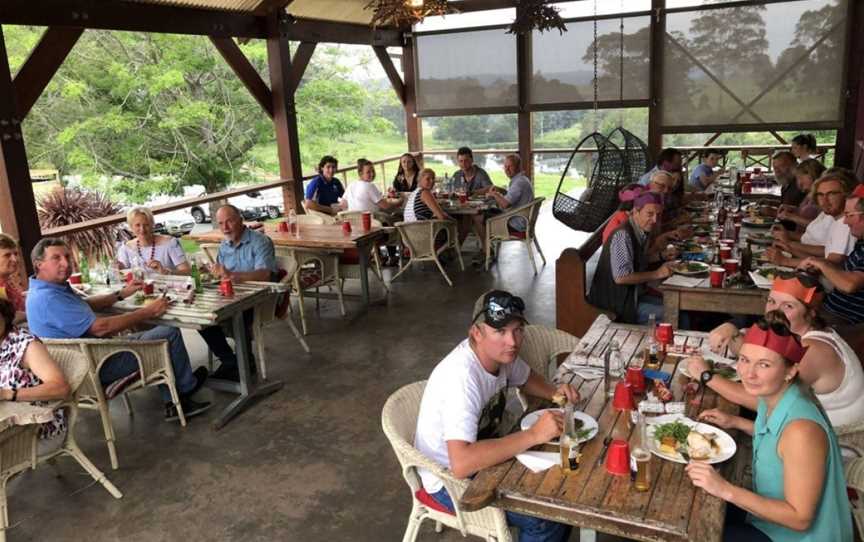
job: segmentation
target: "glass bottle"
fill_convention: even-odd
[[[631,470],[634,474],[635,489],[638,491],[649,491],[651,483],[650,474],[651,455],[648,448],[647,429],[644,413],[640,410],[633,412],[636,419],[636,428],[633,447],[631,454]]]
[[[574,419],[574,407],[573,403],[569,402],[565,405],[564,414],[564,427],[559,440],[561,459],[561,467],[563,472],[572,472],[578,470],[581,457],[579,441],[576,433]]]
[[[199,269],[196,258],[192,258],[191,269],[190,273],[194,283],[194,289],[195,293],[203,293],[203,286]]]

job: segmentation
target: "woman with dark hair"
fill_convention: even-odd
[[[700,419],[726,429],[737,429],[752,436],[752,491],[735,485],[724,479],[709,463],[690,461],[684,469],[694,485],[731,504],[727,511],[722,540],[738,542],[756,541],[763,542],[810,541],[852,542],[853,538],[852,518],[846,487],[840,448],[835,434],[808,385],[800,380],[801,362],[807,349],[785,323],[785,318],[781,312],[773,311],[744,334],[736,369],[746,392],[756,398],[757,415],[755,421],[732,415],[717,409],[709,409],[700,414]]]
[[[766,314],[775,311],[780,312],[793,333],[799,336],[807,350],[799,364],[798,375],[802,381],[811,387],[824,408],[830,423],[836,427],[864,421],[864,372],[859,359],[848,343],[818,317],[817,313],[824,295],[824,290],[817,279],[808,275],[791,273],[775,279],[765,307]],[[708,386],[728,400],[754,410],[757,405],[757,398],[748,392],[744,386],[716,375],[706,376]],[[727,322],[709,333],[709,343],[712,350],[722,352],[728,347],[731,355],[739,353],[743,334],[733,325]],[[695,356],[686,360],[689,375],[698,377],[711,369],[701,356]]]
[[[417,161],[413,154],[409,153],[405,153],[400,157],[398,170],[393,182],[393,187],[396,192],[412,192],[416,189],[420,171]]]
[[[791,144],[791,151],[795,156],[799,162],[809,159],[817,158],[818,154],[818,149],[816,137],[812,134],[799,134],[792,139]]]
[[[44,345],[32,334],[13,325],[16,310],[9,301],[0,299],[0,401],[49,401],[63,399],[69,395],[70,388],[60,367],[53,361]],[[42,438],[50,438],[63,433],[66,427],[64,414],[61,409],[55,412],[55,419],[43,425],[39,433]]]
[[[318,167],[318,174],[310,180],[305,189],[305,200],[304,204],[306,209],[331,215],[335,215],[339,211],[338,204],[345,191],[341,181],[335,175],[338,165],[337,159],[326,154],[320,161]]]
[[[813,196],[812,189],[815,180],[820,178],[825,171],[825,167],[816,159],[806,159],[792,167],[798,188],[806,194],[799,206],[781,205],[777,217],[782,220],[787,220],[795,223],[802,232],[820,213],[820,209]]]

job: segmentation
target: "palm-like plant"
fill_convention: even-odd
[[[44,230],[78,223],[119,213],[122,209],[103,194],[78,188],[58,187],[38,200],[38,215],[41,229]],[[121,230],[118,225],[111,225],[63,235],[75,255],[84,252],[90,263],[94,263],[104,257],[113,257],[116,241]]]

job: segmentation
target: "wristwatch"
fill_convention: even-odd
[[[118,301],[122,301],[124,298],[121,292],[121,290],[119,290],[115,293],[117,300]]]
[[[700,380],[703,385],[707,385],[712,379],[714,375],[713,371],[709,370],[707,370],[702,372],[700,376]]]

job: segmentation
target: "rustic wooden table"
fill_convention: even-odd
[[[684,465],[651,456],[651,489],[646,492],[636,492],[629,477],[614,476],[606,472],[604,465],[597,464],[606,435],[633,440],[635,436],[627,414],[616,411],[606,397],[602,380],[583,381],[580,377],[570,375],[583,398],[590,398],[584,410],[598,421],[600,429],[596,437],[583,446],[581,468],[567,475],[557,466],[540,473],[533,473],[515,459],[481,471],[473,480],[460,502],[464,510],[470,511],[493,505],[507,510],[577,526],[582,529],[580,540],[584,542],[594,541],[597,531],[643,541],[712,542],[721,540],[726,503],[694,487],[684,472]],[[646,327],[610,323],[606,316],[600,316],[585,335],[575,356],[586,356],[590,359],[600,358],[613,340],[621,345],[623,357],[628,362],[641,353],[646,341]],[[662,370],[675,374],[671,388],[676,400],[686,400],[688,407],[687,415],[693,419],[700,410],[716,407],[734,414],[739,409],[710,390],[686,397],[683,387],[688,380],[675,372],[682,357],[667,356]],[[719,466],[720,472],[734,483],[740,483],[750,460],[746,446],[740,446],[740,436],[733,434],[739,442],[739,451],[734,458]],[[700,346],[707,337],[704,333],[676,330],[675,343]]]
[[[313,225],[309,224],[302,224],[298,236],[287,232],[279,232],[275,227],[268,225],[265,230],[266,235],[272,239],[274,245],[297,248],[314,249],[341,252],[351,249],[357,249],[361,271],[360,275],[362,298],[364,305],[368,305],[370,300],[369,291],[368,269],[370,264],[369,256],[374,242],[388,233],[389,229],[374,227],[366,233],[356,227],[350,234],[345,234],[340,224]],[[205,233],[190,235],[191,239],[201,242],[212,243],[221,243],[224,237],[220,230],[214,230]]]
[[[193,303],[188,304],[179,300],[171,305],[163,316],[148,322],[153,325],[161,325],[198,330],[230,322],[235,345],[240,377],[239,383],[212,380],[207,382],[208,387],[239,394],[238,398],[231,402],[212,425],[218,430],[256,399],[270,394],[281,388],[285,384],[278,380],[256,385],[251,379],[250,366],[251,353],[247,350],[246,330],[243,313],[262,303],[270,296],[275,296],[287,290],[287,285],[267,282],[234,283],[235,296],[225,297],[219,294],[217,285],[204,286],[204,292],[196,295]],[[155,291],[160,292],[163,286],[173,283],[179,286],[186,277],[163,275],[152,275]],[[108,313],[123,313],[140,309],[129,298],[106,309]],[[94,294],[107,293],[108,288],[101,286],[94,289]]]

